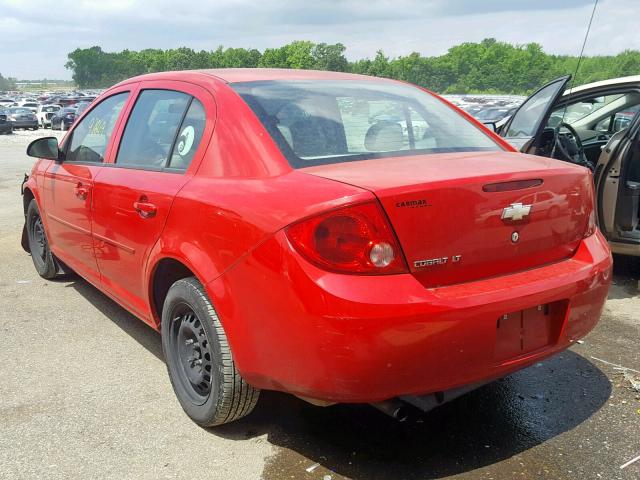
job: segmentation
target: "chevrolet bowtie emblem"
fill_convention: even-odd
[[[532,205],[524,205],[521,203],[513,203],[508,207],[504,208],[502,214],[501,219],[506,220],[518,221],[523,219],[529,215]]]

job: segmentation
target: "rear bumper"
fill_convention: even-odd
[[[412,275],[374,276],[350,276],[321,271],[300,258],[281,231],[252,252],[221,277],[208,284],[207,288],[228,335],[237,366],[247,381],[259,388],[280,390],[306,397],[339,402],[375,402],[403,395],[420,395],[488,381],[509,374],[568,347],[591,330],[599,319],[611,281],[612,260],[606,241],[599,232],[583,241],[571,259],[523,272],[446,287],[426,289]],[[507,358],[497,353],[497,319],[508,313],[529,309],[556,302],[565,306],[552,341],[533,351]]]
[[[12,121],[11,123],[14,129],[15,128],[32,128],[38,126],[38,121],[36,120],[30,120],[28,121]]]

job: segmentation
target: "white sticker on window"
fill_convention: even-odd
[[[189,153],[193,145],[194,140],[195,136],[195,131],[193,126],[186,126],[182,131],[178,139],[177,146],[177,151],[179,155],[184,156]]]

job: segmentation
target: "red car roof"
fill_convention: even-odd
[[[232,68],[226,69],[212,69],[177,71],[159,72],[138,76],[123,82],[151,80],[186,80],[195,76],[204,75],[217,78],[227,83],[273,80],[348,80],[371,81],[394,81],[386,79],[362,75],[338,72],[310,70],[292,69],[248,68]]]

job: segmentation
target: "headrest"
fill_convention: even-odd
[[[370,127],[366,134],[364,144],[365,148],[369,151],[394,151],[401,150],[403,145],[403,133],[402,126],[398,123],[384,120],[377,122]]]

